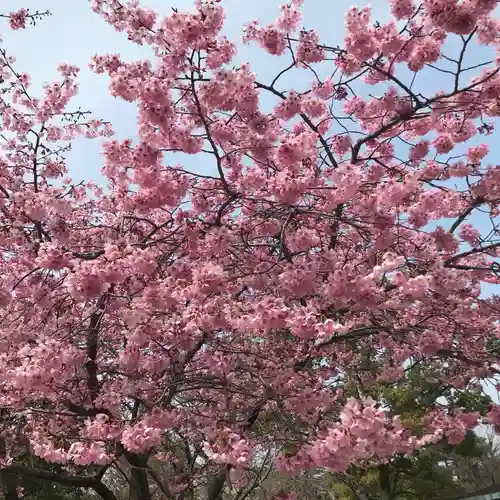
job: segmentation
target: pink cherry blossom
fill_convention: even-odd
[[[146,489],[154,482],[172,496],[182,492],[195,498],[218,486],[217,497],[254,483],[263,456],[271,467],[290,474],[320,468],[343,473],[351,464],[380,463],[442,441],[457,443],[480,422],[500,428],[497,405],[480,414],[453,407],[438,399],[429,402],[422,433],[408,428],[377,399],[381,388],[425,367],[428,378],[453,389],[481,392],[483,381],[498,383],[498,353],[489,346],[500,337],[500,298],[485,294],[485,285],[498,286],[500,169],[490,158],[491,139],[500,113],[500,58],[469,68],[469,45],[500,49],[494,0],[425,0],[419,5],[409,0],[390,0],[391,19],[379,24],[368,7],[351,7],[345,14],[345,41],[338,46],[321,37],[302,15],[302,0],[277,6],[270,25],[251,20],[241,34],[244,42],[270,54],[277,70],[270,80],[255,72],[254,61],[242,63],[239,40],[226,37],[224,4],[216,0],[196,0],[191,9],[155,13],[137,0],[93,0],[89,5],[96,15],[133,43],[150,48],[151,58],[137,61],[104,51],[91,59],[90,69],[107,80],[109,94],[137,108],[137,133],[129,138],[114,138],[112,124],[72,107],[79,90],[79,68],[67,61],[56,67],[59,76],[37,92],[12,55],[0,50],[0,207],[2,211],[0,277],[0,400],[3,422],[1,468],[15,468],[28,453],[57,465],[66,476],[72,474],[102,497],[102,475],[117,462]],[[74,182],[71,162],[62,153],[76,140],[100,140],[102,182]],[[45,16],[24,9],[1,16],[7,28],[22,29]],[[362,385],[367,397],[348,398],[347,384]],[[448,79],[435,76],[459,60]],[[151,477],[160,463],[166,483]],[[370,371],[365,370],[367,352],[372,353]],[[185,155],[197,166],[188,169]]]

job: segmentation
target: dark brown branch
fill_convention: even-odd
[[[411,119],[416,119],[421,117],[416,112],[435,103],[452,97],[459,93],[463,93],[469,91],[494,77],[500,70],[500,68],[498,68],[490,74],[466,87],[463,88],[458,91],[454,91],[444,94],[442,94],[415,105],[410,111],[394,118],[374,132],[357,141],[357,142],[352,148],[352,154],[351,163],[356,164],[358,159],[359,151],[364,144],[378,138],[379,136],[400,124]]]
[[[221,500],[222,498],[221,494],[223,489],[231,467],[227,465],[218,473],[208,488],[206,500]]]
[[[99,250],[95,252],[86,253],[72,252],[72,255],[77,258],[84,260],[94,260],[101,256],[105,253],[104,250]]]
[[[370,326],[358,328],[350,331],[343,335],[334,335],[328,339],[318,344],[318,347],[322,347],[336,343],[344,341],[356,339],[365,337],[383,331],[390,331],[390,325],[381,325],[379,326]]]
[[[225,211],[229,206],[237,197],[237,195],[233,193],[227,200],[223,203],[218,211],[214,224],[215,226],[219,226],[221,225],[221,221]]]
[[[99,481],[100,482],[95,482],[91,487],[95,492],[97,494],[104,500],[118,500],[118,499],[110,489],[103,483]]]
[[[493,249],[500,247],[500,242],[496,242],[491,244],[480,247],[473,248],[473,249],[456,255],[447,259],[444,263],[445,267],[449,267],[449,263],[450,264],[460,259],[477,253],[486,252]]]
[[[477,30],[477,26],[463,42],[463,46],[460,53],[459,58],[457,62],[457,71],[455,77],[455,81],[454,90],[457,91],[459,90],[459,84],[460,76],[462,72],[462,66],[466,50],[469,43],[472,39]]]
[[[132,495],[131,496],[131,500],[151,500],[151,494],[147,477],[148,467],[148,455],[140,455],[129,452],[123,448],[123,454],[131,467],[131,475],[130,486]]]
[[[337,167],[338,165],[329,146],[327,142],[324,138],[319,132],[318,127],[314,125],[307,115],[300,113],[300,116],[304,122],[308,125],[311,130],[315,132],[318,136],[319,140],[323,147],[333,167]],[[257,87],[269,91],[284,100],[287,98],[283,93],[278,91],[271,86],[266,85],[256,81],[254,82]]]
[[[206,132],[206,136],[208,141],[209,142],[216,160],[216,163],[219,176],[225,190],[229,195],[234,195],[234,194],[227,182],[224,173],[222,163],[222,159],[220,155],[216,144],[211,134],[210,128],[207,120],[204,115],[202,107],[196,91],[194,75],[192,71],[191,76],[191,85],[193,97],[196,107],[198,111],[198,115],[201,121]]]
[[[148,472],[164,496],[170,500],[174,498],[167,485],[162,482],[161,479],[155,471],[149,468]]]
[[[484,202],[484,198],[480,197],[479,197],[470,204],[467,208],[456,220],[452,225],[449,230],[450,233],[453,233],[468,216],[472,211]]]
[[[97,374],[97,362],[96,362],[98,350],[98,337],[99,327],[104,311],[103,309],[107,299],[107,294],[104,294],[97,303],[96,310],[91,316],[89,328],[87,332],[87,354],[88,360],[85,365],[87,372],[87,384],[90,394],[92,402],[97,398],[98,390],[99,386]]]
[[[63,485],[87,488],[92,487],[95,481],[95,478],[91,476],[79,476],[62,473],[57,473],[40,469],[27,467],[14,464],[3,469],[7,472],[23,476],[27,476],[49,481],[56,482]]]

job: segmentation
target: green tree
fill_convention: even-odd
[[[458,477],[474,464],[477,469],[480,464],[493,461],[500,465],[500,460],[487,441],[471,430],[460,444],[452,445],[443,442],[427,446],[410,456],[406,455],[395,456],[387,463],[383,464],[372,462],[350,467],[346,474],[337,474],[331,490],[335,498],[346,500],[382,500],[439,499],[452,498],[471,489]],[[438,405],[486,414],[491,399],[473,388],[458,390],[433,380],[432,373],[417,367],[411,367],[403,378],[394,383],[370,386],[363,385],[359,377],[353,375],[346,378],[346,392],[350,395],[363,395],[373,397],[391,413],[400,416],[405,427],[410,428],[416,435],[425,433],[425,423],[424,418],[430,407]],[[477,480],[473,487],[484,487],[490,484],[485,476],[483,482]],[[367,369],[369,369],[369,356],[367,356]]]

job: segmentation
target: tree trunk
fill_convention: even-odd
[[[129,500],[151,500],[151,495],[148,482],[147,473],[145,470],[132,467],[131,474],[131,479]]]
[[[131,467],[130,489],[129,500],[151,500],[151,495],[147,473],[148,456],[140,456],[129,452],[125,452],[124,455]]]
[[[106,485],[101,482],[97,482],[96,484],[92,486],[93,491],[98,495],[104,500],[118,500],[118,499],[115,495]]]
[[[222,500],[222,492],[231,466],[225,466],[217,475],[212,482],[208,487],[207,496],[207,500]]]

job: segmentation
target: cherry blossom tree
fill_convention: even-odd
[[[8,477],[32,477],[92,490],[104,500],[119,498],[107,476],[118,471],[126,477],[132,499],[246,499],[272,469],[289,474],[320,469],[341,473],[351,464],[380,463],[440,441],[456,444],[481,421],[500,426],[500,407],[492,404],[487,412],[468,412],[439,396],[429,402],[424,428],[411,428],[362,388],[388,385],[424,367],[427,380],[449,386],[454,402],[459,391],[482,393],[484,381],[497,382],[500,299],[481,295],[483,284],[498,285],[500,167],[487,163],[487,136],[493,133],[500,106],[499,20],[493,15],[498,0],[391,0],[392,22],[375,23],[368,8],[351,8],[345,15],[346,36],[343,47],[331,46],[313,30],[302,28],[301,0],[283,5],[273,25],[247,24],[242,41],[259,46],[283,67],[272,81],[261,81],[249,64],[235,64],[238,43],[223,37],[223,1],[197,0],[193,10],[161,16],[133,1],[91,0],[95,13],[134,43],[152,47],[153,61],[126,62],[117,54],[96,55],[90,64],[95,72],[108,75],[110,95],[138,105],[137,139],[115,140],[111,124],[70,108],[78,89],[78,67],[60,64],[60,81],[47,84],[41,97],[31,95],[29,74],[19,72],[12,57],[2,49],[0,109],[2,147],[0,177],[1,204],[0,345],[1,464]],[[103,138],[103,185],[72,182],[64,154],[72,138]],[[23,9],[3,16],[12,29],[23,29],[44,15]],[[174,159],[180,154],[194,156],[204,167],[195,172]],[[295,71],[309,82],[306,89],[282,84]],[[57,465],[57,471],[26,465],[29,456]],[[470,47],[481,46],[489,58],[469,63]],[[352,380],[360,390],[354,396],[346,389]],[[371,90],[366,97],[356,90],[360,83]],[[415,89],[417,80],[425,78],[426,91]]]

